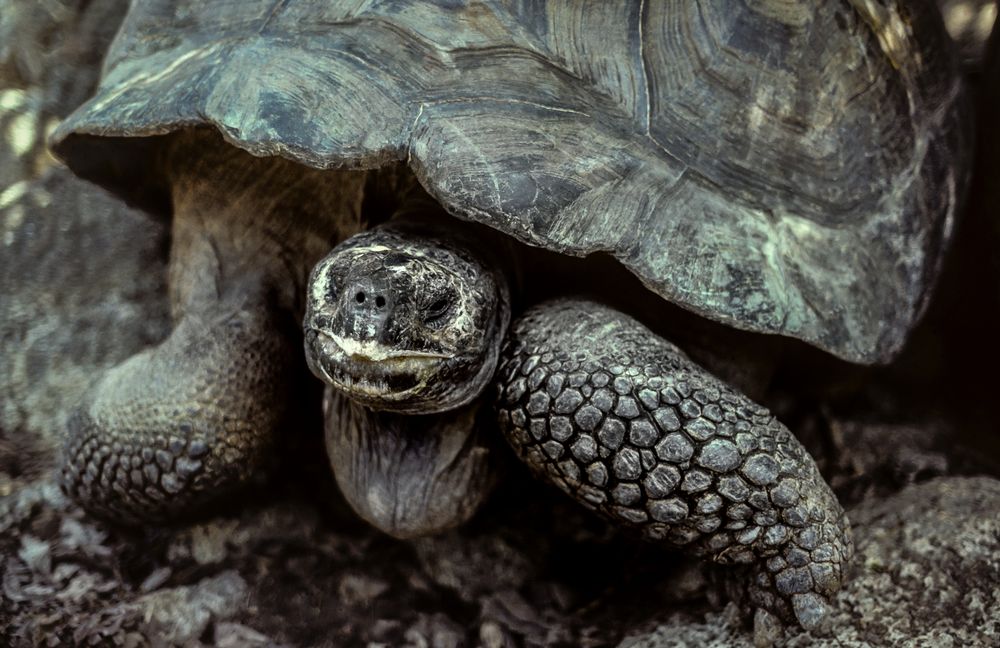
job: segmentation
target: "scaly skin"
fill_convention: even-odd
[[[199,131],[176,136],[164,160],[174,211],[168,286],[175,329],[160,345],[135,355],[100,378],[71,419],[66,440],[62,476],[64,490],[91,512],[121,522],[161,521],[189,514],[238,487],[263,468],[279,432],[290,426],[298,382],[305,374],[299,329],[302,295],[310,268],[334,242],[360,228],[360,201],[364,175],[313,171],[279,158],[255,158]]]
[[[646,537],[720,564],[750,566],[749,600],[753,605],[812,629],[824,618],[828,600],[839,587],[853,549],[848,520],[805,449],[774,416],[690,361],[684,353],[628,316],[591,301],[556,300],[532,308],[513,324],[503,351],[498,377],[498,413],[502,431],[519,456],[536,472],[585,505],[617,523],[636,528]]]
[[[273,443],[274,431],[284,419],[292,395],[295,343],[286,335],[279,335],[269,309],[259,302],[249,301],[243,304],[221,304],[217,321],[187,315],[163,344],[137,354],[105,375],[70,421],[62,479],[67,492],[95,514],[125,522],[156,521],[185,513],[245,482],[262,464]]]

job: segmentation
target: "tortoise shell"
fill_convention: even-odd
[[[798,0],[554,1],[384,1],[136,0],[109,54],[99,91],[53,133],[53,148],[74,171],[140,204],[157,190],[152,165],[142,163],[166,133],[196,126],[213,126],[232,144],[258,156],[280,155],[310,167],[370,169],[405,161],[430,193],[456,216],[491,226],[526,243],[573,255],[609,252],[661,297],[710,318],[744,329],[799,338],[852,362],[887,362],[899,351],[925,304],[967,182],[969,138],[965,91],[937,9],[929,0]]]

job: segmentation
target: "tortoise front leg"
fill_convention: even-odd
[[[248,298],[222,301],[214,312],[188,314],[162,344],[138,354],[109,371],[97,383],[70,419],[62,475],[64,489],[85,508],[103,517],[127,523],[159,521],[187,513],[243,484],[262,466],[294,395],[297,344],[276,320],[278,314],[266,303]]]
[[[587,506],[618,523],[639,529],[646,538],[680,548],[702,558],[726,565],[751,565],[752,579],[747,588],[751,604],[812,629],[825,617],[827,602],[840,586],[845,564],[853,552],[849,524],[840,505],[802,445],[771,414],[690,361],[684,353],[631,318],[599,304],[578,300],[557,300],[533,308],[514,324],[504,348],[499,376],[499,416],[501,427],[516,452],[532,469]]]
[[[301,293],[310,269],[335,240],[359,226],[363,174],[312,171],[280,158],[255,158],[203,133],[195,132],[175,138],[168,153],[173,221],[168,285],[175,328],[165,341],[132,357],[100,378],[71,417],[67,432],[62,473],[63,488],[89,511],[122,522],[160,521],[189,514],[244,484],[267,465],[277,436],[290,430],[305,374],[300,337]]]

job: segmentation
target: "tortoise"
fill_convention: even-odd
[[[525,244],[568,256],[609,255],[663,301],[739,330],[796,338],[852,363],[890,362],[923,312],[967,182],[965,93],[939,16],[930,2],[628,2],[472,2],[298,3],[140,0],[134,3],[107,59],[99,91],[53,133],[53,149],[75,172],[140,205],[174,215],[170,286],[176,329],[163,344],[130,360],[101,379],[68,429],[64,478],[67,491],[92,510],[126,520],[158,519],[191,510],[250,477],[264,461],[275,434],[286,427],[300,365],[291,324],[302,319],[307,270],[336,242],[390,215],[392,202],[367,210],[382,194],[407,192],[405,165],[444,211]],[[770,473],[789,474],[766,444],[784,447],[808,486],[806,514],[831,522],[841,561],[851,552],[840,507],[792,436],[769,414],[686,359],[683,353],[624,314],[580,300],[552,302],[525,313],[512,325],[500,370],[500,421],[530,464],[539,455],[525,426],[540,362],[552,376],[566,332],[605,322],[610,338],[580,338],[610,346],[580,349],[581,372],[620,348],[621,379],[632,379],[634,402],[669,453],[685,453],[682,440],[708,462],[706,495],[724,495],[733,451],[707,430],[710,406],[725,401],[755,432],[760,451],[739,454],[740,469],[770,482]],[[813,626],[841,574],[808,571],[830,547],[812,544],[807,528],[777,540],[785,554],[756,554],[756,605]],[[445,250],[479,269],[491,263],[455,219],[406,229],[406,216],[371,233]],[[438,396],[451,413],[470,406],[492,372],[487,359]],[[307,294],[318,309],[306,323],[320,337],[322,308],[336,305],[331,272],[345,247],[318,266]],[[746,560],[736,538],[752,534],[735,519],[696,550],[718,562]],[[379,433],[439,423],[386,409],[384,395],[364,401]],[[664,485],[665,460],[632,448],[603,458]],[[683,524],[642,522],[636,513],[610,514],[672,544],[684,544]],[[594,478],[545,468],[544,472],[586,502]],[[671,438],[673,398],[702,429]],[[351,354],[391,373],[393,364],[359,339]],[[480,493],[489,483],[483,459],[457,485]],[[473,449],[482,448],[469,420],[452,418]],[[474,496],[444,513],[463,520],[479,501]],[[642,398],[658,377],[662,383],[655,406]],[[758,490],[738,514],[767,505]],[[503,299],[484,313],[502,325]],[[715,503],[680,502],[708,516]],[[679,517],[680,505],[669,501],[659,517]],[[568,439],[581,439],[580,423],[573,417]],[[407,277],[415,291],[427,276]],[[769,498],[791,502],[790,491]]]

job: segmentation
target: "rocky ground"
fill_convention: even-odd
[[[164,289],[166,226],[72,177],[43,152],[44,131],[91,91],[101,53],[123,13],[123,2],[0,0],[0,374],[0,645],[431,646],[744,646],[754,638],[744,618],[719,592],[717,573],[621,534],[515,468],[469,527],[437,538],[405,543],[379,535],[357,520],[339,498],[324,459],[319,430],[305,430],[283,449],[276,471],[211,514],[168,528],[122,529],[91,519],[59,493],[53,472],[66,414],[97,374],[165,335],[169,326]],[[931,309],[902,359],[889,368],[862,371],[807,353],[779,373],[766,401],[804,441],[849,510],[859,551],[828,625],[813,635],[792,632],[778,640],[785,645],[884,645],[993,646],[1000,642],[1000,418],[994,410],[1000,343],[994,338],[1000,316],[995,203],[988,190],[997,162],[983,146],[975,192]],[[976,2],[956,23],[974,34],[984,2]]]
[[[540,492],[519,479],[465,530],[409,544],[387,539],[359,525],[337,504],[287,486],[265,496],[262,491],[234,502],[231,511],[179,527],[128,532],[100,524],[70,504],[44,477],[6,497],[0,515],[0,555],[4,556],[0,639],[5,645],[430,646],[627,646],[632,648],[694,645],[741,646],[752,644],[752,635],[735,605],[722,602],[709,573],[681,558],[618,536],[553,492]],[[869,497],[851,509],[858,554],[828,625],[813,635],[792,632],[780,642],[792,646],[940,645],[991,646],[1000,641],[1000,480],[989,477],[941,477],[909,486],[886,498]]]

